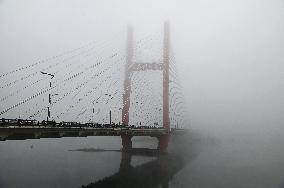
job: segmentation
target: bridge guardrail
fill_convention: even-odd
[[[64,122],[46,121],[44,120],[41,122],[35,120],[15,119],[9,119],[4,118],[0,119],[0,128],[22,128],[26,127],[35,128],[44,128],[42,127],[51,128],[78,128],[82,129],[85,128],[109,129],[120,129],[120,131],[126,131],[131,129],[133,130],[138,129],[136,130],[141,131],[145,130],[146,131],[150,129],[153,130],[159,130],[164,129],[163,127],[149,126],[137,126],[139,127],[132,125],[110,124],[90,123],[66,122],[62,121]]]

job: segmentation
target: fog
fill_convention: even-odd
[[[283,90],[284,50],[284,2],[279,0],[253,0],[227,1],[223,0],[175,1],[117,1],[113,0],[105,1],[57,1],[53,0],[43,1],[27,0],[29,1],[4,0],[0,1],[0,51],[1,73],[7,72],[23,65],[30,64],[42,59],[49,57],[98,39],[107,38],[114,33],[124,33],[127,24],[132,24],[137,35],[162,29],[162,25],[165,20],[169,20],[171,25],[171,47],[175,57],[178,71],[187,101],[190,119],[190,127],[220,136],[226,133],[256,137],[267,138],[282,137],[284,132],[283,125],[284,99]]]
[[[40,0],[0,0],[0,75],[82,46],[91,42],[100,43],[106,41],[109,46],[118,47],[121,54],[125,53],[127,24],[133,26],[135,40],[152,35],[160,37],[153,46],[159,50],[148,49],[145,53],[141,51],[135,56],[137,61],[161,61],[163,29],[164,22],[168,20],[170,24],[171,55],[175,57],[175,64],[186,101],[188,123],[179,126],[198,131],[224,145],[208,147],[193,163],[189,165],[171,183],[171,187],[201,186],[207,187],[264,187],[275,185],[281,186],[283,174],[284,111],[284,0],[149,0],[83,0]],[[105,138],[80,139],[46,140],[17,142],[9,141],[1,142],[0,150],[5,153],[0,160],[4,170],[10,171],[17,170],[18,166],[13,164],[19,154],[25,156],[18,162],[24,170],[28,165],[25,161],[32,157],[37,158],[39,166],[34,165],[33,169],[45,172],[39,175],[43,179],[49,176],[47,187],[60,182],[54,174],[50,177],[49,164],[39,160],[49,154],[53,160],[45,159],[55,166],[61,163],[64,168],[58,170],[59,176],[64,175],[65,180],[61,186],[90,183],[92,174],[90,166],[94,157],[84,153],[71,154],[64,148],[75,149],[100,145],[109,149],[118,149],[120,138],[113,138],[109,141]],[[34,93],[33,91],[26,91],[2,101],[3,97],[23,86],[20,83],[16,88],[7,87],[1,90],[1,100],[0,112],[14,104],[18,100]],[[117,170],[119,162],[116,155],[102,154],[98,161],[104,161],[108,157],[113,161],[107,165],[110,170],[98,175],[97,180]],[[13,184],[12,176],[0,172],[0,185],[13,185],[21,186],[19,182]],[[46,108],[46,101],[43,96],[36,105]],[[68,177],[80,176],[81,172],[87,176],[69,182]],[[79,160],[83,158],[87,159],[78,173]],[[121,71],[117,65],[117,74],[109,74],[117,80]],[[41,185],[40,179],[35,183],[26,179],[28,185]],[[9,113],[9,117],[17,118],[19,111]],[[84,108],[87,102],[81,104],[79,113],[85,113]],[[162,119],[161,115],[151,110],[153,116]],[[46,87],[49,81],[45,81],[37,87]],[[233,177],[244,183],[239,185],[234,182]],[[102,55],[110,55],[114,51],[104,51]],[[16,180],[28,178],[17,174]],[[65,176],[66,170],[72,167],[69,176]],[[62,117],[73,119],[79,118],[72,115]],[[71,88],[78,82],[73,82],[65,88]],[[62,110],[66,106],[58,104],[57,109]],[[19,79],[22,75],[17,77],[12,75],[10,80]],[[151,78],[151,76],[143,75],[138,79]],[[134,121],[144,121],[138,115]],[[122,116],[119,113],[112,118],[118,119]],[[134,94],[143,96],[139,89]],[[152,103],[147,99],[139,99],[143,102]],[[96,60],[101,58],[96,54],[92,54]],[[70,163],[64,159],[70,154]],[[153,89],[144,95],[154,94]],[[36,148],[30,152],[30,145]],[[101,93],[91,94],[98,97]],[[102,113],[108,113],[109,107]],[[62,102],[67,106],[68,100]],[[50,154],[49,149],[56,152]],[[81,100],[79,94],[76,100]],[[39,71],[35,67],[32,71]],[[159,92],[154,96],[160,96]]]

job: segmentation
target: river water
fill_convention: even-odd
[[[185,143],[177,145],[171,145],[170,150],[175,147],[180,148],[184,148],[185,153],[181,157],[177,155],[166,155],[162,158],[149,155],[130,155],[130,162],[128,161],[129,157],[126,157],[127,165],[125,165],[125,157],[121,152],[115,151],[121,149],[121,141],[120,137],[89,137],[85,138],[66,138],[0,142],[0,188],[39,188],[60,188],[65,187],[72,188],[76,188],[84,186],[91,187],[158,187],[185,188],[189,187],[194,188],[262,188],[284,188],[284,159],[283,148],[278,148],[272,143],[246,142],[226,141],[222,141],[212,144],[208,143],[196,144],[193,145]],[[155,148],[157,143],[155,139],[140,137],[133,139],[133,145],[138,148],[142,147]],[[113,151],[90,152],[82,151],[69,151],[79,149],[87,149],[89,148],[100,148]]]

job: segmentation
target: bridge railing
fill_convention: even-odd
[[[28,128],[26,127],[33,128],[44,128],[42,127],[51,128],[77,128],[82,129],[86,128],[109,129],[120,129],[122,130],[137,129],[141,130],[142,129],[146,130],[149,129],[163,130],[164,128],[163,127],[151,126],[139,126],[118,124],[114,123],[110,124],[90,123],[67,122],[62,121],[64,122],[46,121],[44,120],[40,122],[35,120],[14,119],[9,119],[4,118],[0,119],[0,128]]]

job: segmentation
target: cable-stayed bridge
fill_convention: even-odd
[[[91,42],[80,47],[32,64],[24,66],[8,72],[0,74],[0,119],[0,140],[74,136],[89,136],[104,135],[113,136],[118,135],[122,137],[122,144],[124,149],[130,149],[132,145],[131,138],[135,136],[153,136],[158,138],[159,142],[158,147],[162,150],[166,150],[169,139],[171,133],[183,132],[178,128],[188,124],[188,119],[182,89],[180,85],[170,41],[170,32],[169,23],[165,22],[163,31],[140,38],[135,38],[132,26],[128,26],[125,38],[119,34],[108,40]],[[121,39],[126,40],[126,44],[122,45]]]

